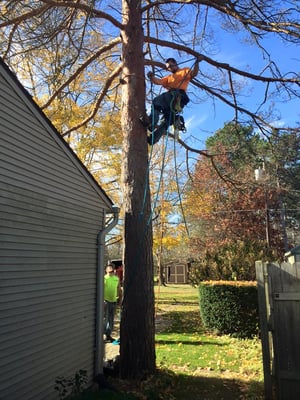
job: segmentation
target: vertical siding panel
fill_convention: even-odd
[[[61,144],[46,118],[44,123],[33,107],[28,106],[28,98],[0,62],[0,315],[0,400],[53,400],[59,398],[53,387],[57,376],[71,377],[80,369],[86,369],[91,377],[93,373],[95,330],[97,235],[104,226],[105,212],[110,211],[111,203],[102,190],[95,183],[74,155]]]

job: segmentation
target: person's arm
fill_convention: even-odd
[[[120,283],[120,279],[119,281],[117,290],[118,296],[117,302],[120,306],[122,303],[122,289]]]
[[[162,82],[160,78],[157,78],[155,77],[153,72],[149,71],[147,74],[147,76],[151,82],[155,84],[162,85]]]
[[[198,74],[199,70],[199,62],[200,62],[205,58],[202,56],[198,56],[193,69],[191,71],[191,79],[193,79]]]

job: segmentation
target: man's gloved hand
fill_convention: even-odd
[[[147,73],[147,76],[151,81],[152,77],[153,79],[154,73],[150,71]]]

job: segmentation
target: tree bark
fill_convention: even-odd
[[[122,120],[123,142],[122,167],[122,184],[124,204],[124,288],[120,334],[120,378],[141,379],[148,373],[152,373],[155,368],[154,317],[153,259],[152,254],[152,231],[150,205],[150,194],[148,184],[148,159],[146,135],[145,129],[139,121],[139,117],[144,113],[145,103],[145,83],[143,46],[144,38],[142,26],[141,5],[140,0],[123,1],[123,20],[124,28],[121,32],[123,72],[122,79]]]

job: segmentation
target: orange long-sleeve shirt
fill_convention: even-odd
[[[168,90],[173,89],[181,89],[185,91],[187,90],[188,85],[192,78],[192,72],[190,68],[186,67],[184,68],[178,69],[175,73],[171,74],[159,79],[156,79],[156,83],[161,85]]]

